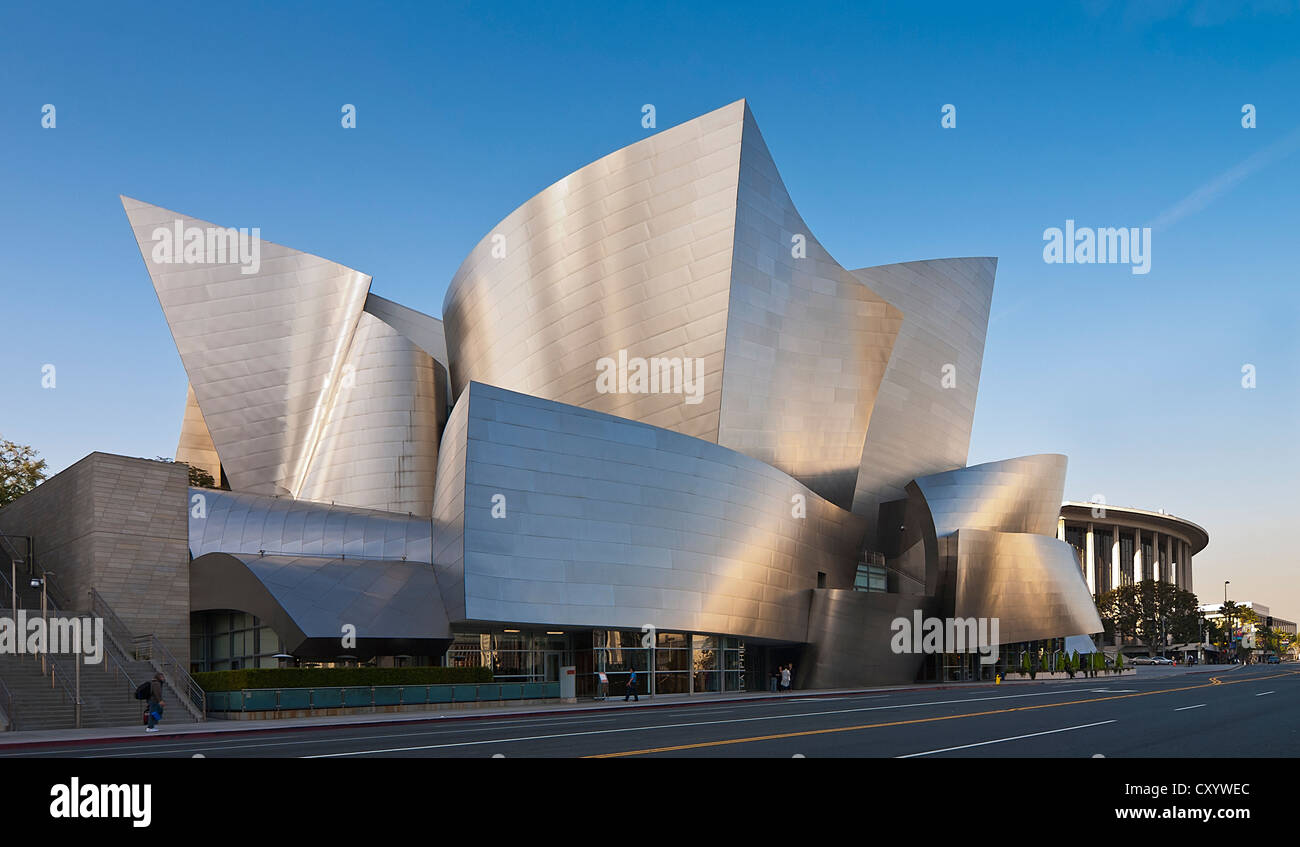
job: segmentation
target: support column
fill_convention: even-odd
[[[1090,593],[1096,596],[1096,562],[1094,542],[1094,525],[1090,522],[1087,526],[1085,552],[1085,577]]]
[[[1120,525],[1114,525],[1113,530],[1113,542],[1111,562],[1112,574],[1111,586],[1112,590],[1119,587],[1122,579],[1121,564],[1121,560]]]
[[[1058,516],[1058,532],[1057,539],[1060,541],[1065,541],[1066,537],[1065,526],[1065,518],[1062,516]]]
[[[1157,582],[1161,581],[1164,575],[1164,570],[1160,555],[1160,538],[1158,532],[1152,531],[1152,545],[1153,549],[1152,558],[1150,565],[1151,578]]]
[[[1135,527],[1134,532],[1133,576],[1135,584],[1143,581],[1143,566],[1141,536],[1141,530]]]
[[[1170,572],[1168,581],[1176,585],[1178,584],[1177,564],[1174,558],[1174,540],[1172,536],[1166,536],[1166,559],[1169,563],[1169,568]]]

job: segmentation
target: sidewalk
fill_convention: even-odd
[[[0,751],[22,748],[136,740],[147,737],[214,737],[233,733],[244,734],[264,732],[323,730],[345,727],[480,720],[508,717],[548,716],[591,713],[622,709],[643,709],[735,703],[841,697],[877,693],[962,689],[984,689],[996,687],[993,682],[939,683],[935,682],[865,688],[796,690],[786,695],[767,692],[730,692],[714,694],[686,694],[642,695],[640,702],[623,700],[613,695],[606,701],[583,700],[575,704],[486,705],[473,709],[458,708],[441,711],[397,712],[361,715],[345,715],[247,721],[212,719],[201,723],[179,724],[169,727],[163,722],[158,733],[147,735],[139,724],[120,727],[69,729],[0,733]],[[1084,684],[1101,684],[1117,678],[1100,675],[1094,678],[1079,676],[1074,679],[1028,680],[1004,680],[1001,686],[1049,685],[1063,683]],[[1160,675],[1175,676],[1187,673],[1225,672],[1235,667],[1209,665],[1159,669]],[[1147,672],[1158,669],[1143,667]]]

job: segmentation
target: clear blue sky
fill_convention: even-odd
[[[230,226],[261,226],[263,237],[336,260],[374,276],[373,291],[438,316],[448,280],[466,253],[501,218],[548,183],[642,136],[641,105],[655,103],[660,130],[745,96],[800,210],[820,239],[845,267],[945,256],[996,255],[1000,261],[970,462],[1050,450],[1071,456],[1066,497],[1169,510],[1203,524],[1213,538],[1194,577],[1206,600],[1221,598],[1222,579],[1233,579],[1233,594],[1300,618],[1293,535],[1296,505],[1300,282],[1296,256],[1300,175],[1300,3],[1153,2],[1035,3],[992,11],[982,4],[772,5],[346,4],[46,4],[0,12],[6,47],[0,58],[0,269],[6,314],[0,381],[0,435],[37,446],[56,472],[94,449],[148,457],[174,453],[187,381],[119,202],[120,193]],[[1089,226],[1143,226],[1174,210],[1176,219],[1154,235],[1152,272],[1137,277],[1122,265],[1046,265],[1041,232],[1070,218]],[[339,128],[341,104],[357,104],[358,129]],[[942,104],[958,106],[956,130],[939,128]],[[42,364],[57,365],[57,389],[40,388]],[[57,129],[39,127],[44,103],[57,106]],[[1243,103],[1258,107],[1258,128],[1241,128]],[[1242,364],[1256,365],[1258,388],[1241,388]]]

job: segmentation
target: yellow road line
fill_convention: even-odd
[[[1291,671],[1272,676],[1242,679],[1229,682],[1213,677],[1205,684],[1103,697],[1015,707],[955,715],[930,717],[898,721],[782,733],[734,739],[711,741],[612,753],[591,755],[582,758],[615,758],[764,741],[917,724],[976,717],[1015,712],[1132,698],[1157,694],[1175,693],[1218,685],[1231,685],[1279,678],[1283,676],[1300,674],[1300,671]]]

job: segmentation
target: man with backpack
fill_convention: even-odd
[[[147,700],[145,715],[147,723],[146,732],[157,732],[157,722],[161,719],[165,703],[162,699],[162,686],[165,679],[163,673],[156,673],[152,680],[141,684],[135,692],[135,698],[141,700]]]

